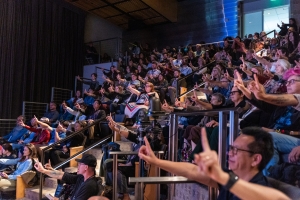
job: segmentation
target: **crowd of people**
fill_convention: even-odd
[[[32,168],[34,161],[30,158],[37,158],[43,147],[54,143],[81,130],[88,125],[93,125],[76,137],[56,148],[50,150],[45,153],[45,164],[49,159],[54,166],[69,157],[69,148],[81,145],[85,136],[90,144],[96,137],[101,138],[107,135],[95,124],[106,121],[112,130],[137,143],[136,136],[127,128],[117,126],[110,114],[126,115],[125,126],[135,126],[135,122],[149,122],[148,111],[154,98],[160,101],[162,110],[167,113],[179,110],[190,111],[237,107],[241,109],[239,127],[242,133],[228,150],[228,164],[231,170],[229,174],[222,171],[217,164],[218,142],[218,117],[197,116],[179,117],[180,148],[186,148],[190,146],[191,150],[188,161],[195,164],[182,163],[177,165],[154,158],[150,147],[146,138],[146,146],[141,147],[139,156],[146,161],[173,173],[187,177],[220,189],[220,198],[226,197],[230,200],[235,195],[240,198],[244,198],[237,188],[246,186],[241,180],[237,187],[233,178],[237,176],[257,195],[264,195],[257,192],[255,185],[248,185],[248,181],[268,187],[268,180],[264,177],[269,175],[273,167],[282,161],[282,155],[289,154],[286,162],[297,163],[300,156],[300,140],[294,136],[299,135],[300,105],[300,48],[298,28],[295,20],[291,18],[289,24],[282,24],[276,38],[269,38],[264,32],[251,34],[243,40],[239,36],[235,38],[229,37],[224,38],[223,44],[202,44],[190,45],[179,49],[167,47],[159,51],[146,46],[135,48],[127,62],[119,58],[117,66],[111,66],[110,70],[103,69],[103,84],[99,84],[97,73],[91,74],[91,81],[78,76],[77,80],[90,86],[86,91],[77,90],[75,96],[62,102],[50,102],[48,111],[40,120],[34,116],[28,124],[23,116],[18,116],[16,127],[7,135],[1,138],[3,153],[9,159],[0,159],[0,168],[6,168],[1,165],[13,165],[18,163],[16,170],[10,175],[2,173],[2,177],[12,184],[16,176],[27,170]],[[76,182],[75,188],[81,188],[80,183],[84,182],[86,187],[92,187],[94,192],[86,193],[72,192],[72,199],[79,199],[80,194],[85,199],[97,194],[95,174],[95,158],[88,155],[79,160],[78,171],[82,176],[71,176],[61,171],[53,170],[48,163],[46,169],[37,161],[35,167],[38,171],[67,182]],[[118,174],[120,183],[117,191],[123,194],[123,199],[129,199],[126,180],[130,176],[125,172]],[[190,92],[183,102],[179,100],[182,87]],[[161,130],[167,144],[169,126],[165,125]],[[12,157],[10,153],[14,151],[23,153],[19,158]],[[134,158],[126,163],[131,166]],[[91,44],[88,53],[93,53]]]

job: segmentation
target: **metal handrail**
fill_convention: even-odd
[[[218,153],[220,165],[224,168],[226,161],[226,152],[227,120],[227,115],[229,114],[230,123],[229,124],[229,144],[232,144],[234,139],[238,133],[238,114],[243,109],[239,108],[224,108],[220,109],[189,112],[184,111],[182,112],[176,112],[170,113],[169,141],[168,150],[168,159],[175,162],[177,161],[178,141],[178,116],[195,116],[200,115],[209,116],[213,116],[217,114],[219,115],[219,144],[218,149],[219,149]],[[213,188],[209,187],[209,195],[210,199],[214,199],[218,191]],[[168,195],[171,199],[174,195],[174,184],[170,184]],[[174,173],[169,175],[174,176]]]
[[[189,183],[199,183],[193,180],[190,180],[185,177],[179,176],[172,176],[170,177],[129,177],[129,184],[134,184],[134,182],[137,186],[138,195],[134,198],[141,200],[143,199],[143,194],[144,184],[158,184],[158,188],[160,185],[161,184],[170,184]],[[207,186],[202,184],[202,185],[207,187]],[[171,199],[170,197],[169,199]]]
[[[118,198],[117,191],[117,172],[118,164],[117,159],[118,161],[118,155],[138,155],[138,152],[128,151],[112,151],[108,153],[111,155],[113,155],[113,172],[112,170],[113,176],[113,195],[112,199],[115,200],[119,199]],[[164,151],[156,151],[153,153],[158,154],[158,158],[161,158],[161,154],[162,156],[164,153]],[[158,196],[159,194],[160,188],[158,188]],[[160,177],[160,173],[159,171],[159,175]],[[140,198],[135,198],[138,199]]]
[[[65,138],[58,141],[46,147],[41,150],[41,162],[43,166],[44,164],[44,157],[45,151],[72,138],[75,136],[76,136],[81,133],[82,133],[92,126],[93,126],[100,122],[102,120],[95,120],[93,123],[89,124],[81,130],[77,132],[75,132]],[[61,166],[78,156],[87,151],[88,148],[85,149],[77,153],[61,163],[55,166],[56,167],[55,169]],[[41,172],[40,179],[39,196],[40,199],[42,199],[42,195],[43,179],[43,175]],[[100,144],[107,139],[111,137],[112,137],[113,134],[112,134],[97,142],[98,144],[94,146],[96,146]],[[85,140],[82,142],[85,143]]]
[[[188,178],[181,176],[169,176],[165,177],[129,177],[129,184],[137,183],[154,184],[161,184],[178,183],[198,183],[197,181],[188,179]]]
[[[196,70],[189,74],[183,77],[177,79],[177,82],[176,87],[177,85],[176,92],[176,97],[178,97],[178,94],[177,93],[179,89],[179,83],[178,85],[179,81],[180,81],[194,75],[196,73],[203,69],[203,68],[208,67],[213,64],[217,62],[215,60],[205,65],[201,68]],[[183,95],[188,93],[191,91],[188,91],[182,94],[180,95]]]

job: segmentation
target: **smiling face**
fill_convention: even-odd
[[[240,175],[244,172],[248,172],[250,171],[253,164],[253,154],[247,151],[251,151],[248,147],[249,144],[253,142],[254,142],[254,137],[242,134],[241,135],[237,137],[232,146],[237,147],[235,148],[246,150],[246,151],[237,151],[236,154],[231,150],[228,151],[228,164],[230,168],[235,174]]]

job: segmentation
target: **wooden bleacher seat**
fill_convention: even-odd
[[[186,92],[187,92],[187,88],[185,87],[180,87],[180,95]],[[185,96],[181,96],[183,97],[180,97],[180,102],[184,102],[185,100]]]

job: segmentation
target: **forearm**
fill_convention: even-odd
[[[165,170],[169,172],[178,176],[183,176],[191,180],[194,180],[203,184],[215,187],[217,186],[216,183],[207,176],[204,175],[199,172],[197,165],[192,164],[187,162],[174,162],[166,160],[157,159],[157,163],[156,161],[155,164],[156,166]]]
[[[213,109],[212,104],[204,102],[200,100],[196,100],[196,104],[200,105],[207,110],[209,110]]]
[[[294,106],[298,105],[298,101],[295,97],[294,95],[290,94],[280,94],[282,95],[274,94],[266,94],[259,98],[258,99],[271,104],[279,106]]]
[[[40,128],[49,129],[47,130],[52,131],[52,127],[51,127],[47,124],[43,122],[39,121],[36,122],[42,127]]]
[[[290,199],[290,198],[286,196],[286,195],[278,190],[268,187],[260,185],[247,182],[243,180],[239,179],[233,186],[230,190],[230,191],[238,197],[245,200],[261,199],[268,200],[286,200]]]
[[[137,90],[133,88],[129,88],[132,93],[137,95],[138,97],[140,94],[141,93]]]
[[[60,179],[61,180],[64,174],[64,173],[63,171],[53,170],[49,170],[45,169],[42,171],[40,172],[43,173],[51,177],[56,179]]]

